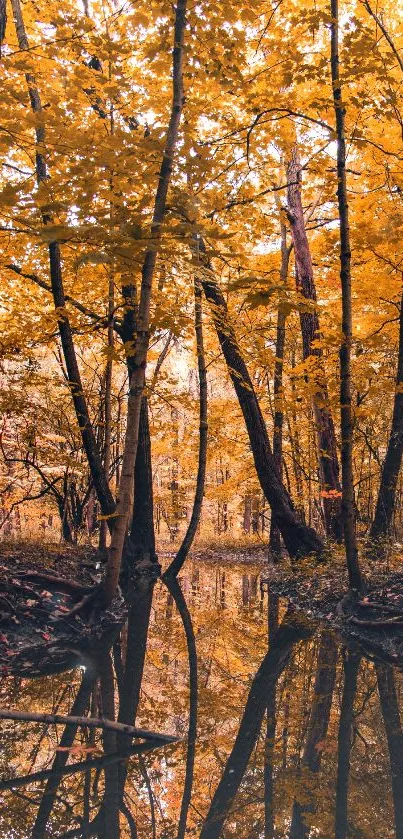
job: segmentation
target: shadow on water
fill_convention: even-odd
[[[329,630],[311,623],[273,596],[260,593],[258,569],[192,563],[177,584],[150,583],[135,589],[126,622],[98,633],[96,641],[77,640],[70,661],[64,648],[66,670],[60,673],[62,658],[55,644],[55,671],[39,677],[40,663],[36,656],[31,677],[27,660],[20,672],[4,673],[0,685],[1,727],[0,834],[4,838],[79,837],[182,839],[186,837],[255,839],[308,839],[312,837],[346,839],[403,838],[403,737],[400,713],[403,684],[402,672],[381,660],[373,661]]]

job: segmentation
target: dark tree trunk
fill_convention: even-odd
[[[65,495],[64,497],[60,496],[58,503],[58,509],[61,523],[62,535],[64,541],[69,544],[73,544],[73,536],[72,529],[70,523],[68,513],[68,509],[67,498]]]
[[[357,685],[358,673],[362,656],[359,651],[348,651],[344,666],[344,683],[338,734],[338,749],[335,820],[335,839],[345,839],[348,835],[348,795],[350,764],[350,757],[352,741],[353,709]]]
[[[113,320],[114,306],[114,282],[112,278],[109,282],[108,303],[108,316],[107,347],[108,353],[105,370],[104,401],[104,455],[103,464],[105,475],[109,486],[110,475],[111,453],[112,427],[112,385],[113,363],[114,341],[114,324]],[[99,548],[102,552],[106,550],[107,532],[107,520],[102,520],[100,525],[99,542]]]
[[[331,412],[324,368],[322,348],[314,345],[320,338],[320,326],[316,309],[312,307],[300,311],[300,319],[302,338],[303,360],[314,357],[317,361],[314,373],[315,391],[313,398],[314,415],[318,440],[319,462],[324,515],[327,535],[339,542],[343,540],[343,529],[341,515],[341,490],[334,423]],[[317,299],[311,255],[305,225],[301,196],[301,167],[297,146],[294,145],[287,169],[288,197],[288,217],[290,222],[295,256],[296,278],[297,290],[303,298],[315,304]]]
[[[51,285],[55,308],[59,314],[58,325],[70,390],[83,443],[95,488],[103,515],[111,516],[115,510],[115,503],[106,478],[96,441],[80,376],[70,323],[66,311],[66,301],[63,285],[61,265],[60,247],[56,240],[48,244]],[[46,162],[41,149],[45,141],[45,128],[38,124],[36,131],[36,172],[38,185],[47,179]],[[22,51],[29,51],[29,43],[27,38],[19,0],[12,0],[13,12],[19,46]],[[35,114],[42,113],[41,99],[34,76],[27,72],[26,78],[32,110]],[[52,220],[48,214],[42,215],[44,225],[48,225]]]
[[[195,537],[201,514],[203,501],[207,459],[208,429],[207,379],[203,335],[201,288],[198,278],[195,278],[195,326],[199,384],[199,443],[198,468],[194,501],[190,521],[182,543],[174,559],[165,573],[164,577],[177,576],[183,566]]]
[[[403,453],[403,290],[400,305],[398,359],[393,412],[391,428],[386,455],[382,468],[381,479],[374,519],[370,532],[370,538],[375,544],[375,551],[377,546],[382,550],[382,542],[385,543],[390,535],[395,507],[396,491]]]
[[[353,464],[353,443],[354,421],[352,406],[352,374],[351,363],[352,329],[351,264],[351,253],[346,175],[345,110],[343,104],[341,83],[339,73],[339,57],[338,34],[339,23],[338,0],[331,0],[331,74],[337,138],[337,190],[340,237],[340,273],[342,296],[342,341],[340,349],[340,379],[341,443],[342,486],[342,512],[344,532],[344,540],[350,589],[360,590],[364,587],[359,565],[355,523],[355,506]]]
[[[381,710],[384,723],[389,752],[392,784],[392,791],[394,807],[396,839],[403,839],[403,735],[393,669],[387,664],[375,663]]]
[[[302,761],[302,771],[307,773],[306,781],[309,785],[309,773],[318,773],[320,769],[322,752],[318,745],[324,741],[327,735],[336,674],[337,654],[338,649],[334,637],[328,630],[324,630],[321,636],[314,689],[314,693]],[[312,812],[313,806],[302,806],[296,799],[294,803],[290,833],[290,839],[305,839],[310,834],[304,823],[304,813]]]
[[[129,564],[134,565],[139,561],[147,558],[152,562],[156,561],[155,546],[155,539],[153,513],[153,492],[151,446],[148,411],[148,396],[142,396],[139,432],[139,439],[135,463],[134,492],[134,501],[130,532],[130,542],[128,546],[130,553]]]
[[[202,282],[205,295],[211,306],[213,321],[230,376],[242,411],[250,442],[258,478],[266,498],[271,508],[287,549],[291,557],[303,556],[313,552],[320,553],[323,549],[323,543],[314,530],[300,523],[297,519],[291,499],[278,474],[272,452],[266,427],[252,382],[238,344],[234,330],[231,324],[226,303],[221,291],[213,275],[210,263],[205,258],[205,269],[202,275]],[[204,244],[199,240],[199,249],[203,252]]]
[[[58,324],[71,394],[94,486],[102,512],[103,516],[112,516],[115,510],[115,503],[109,486],[95,438],[81,379],[76,356],[70,323],[67,317],[58,320]],[[57,310],[65,310],[66,303],[62,279],[60,251],[58,242],[53,242],[49,244],[50,274],[54,305]],[[108,519],[109,523],[114,521]]]
[[[286,314],[284,307],[280,301],[277,314],[276,337],[276,354],[273,385],[274,395],[274,418],[273,441],[273,456],[278,475],[282,478],[283,422],[284,418],[283,407],[283,373],[285,338]],[[269,550],[269,556],[274,562],[280,558],[281,548],[281,535],[273,514],[270,523]],[[287,244],[287,231],[283,220],[281,226],[281,256],[280,279],[285,286],[287,280],[290,250]]]
[[[283,621],[273,639],[273,644],[263,660],[257,673],[253,680],[235,742],[226,764],[222,777],[214,794],[210,807],[203,824],[199,839],[218,839],[230,810],[258,738],[267,704],[268,692],[284,670],[288,663],[295,644],[300,640],[309,636],[311,631],[307,628],[306,623],[295,614]]]

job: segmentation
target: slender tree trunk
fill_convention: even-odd
[[[352,741],[353,709],[355,696],[357,688],[357,679],[362,656],[359,651],[348,651],[344,666],[344,683],[338,734],[338,749],[336,795],[335,824],[335,839],[346,839],[348,835],[348,795],[350,764],[350,757]]]
[[[235,742],[214,795],[202,827],[199,839],[218,839],[230,810],[246,769],[254,747],[258,738],[267,704],[268,692],[272,686],[278,679],[288,663],[295,644],[303,638],[309,637],[310,632],[305,623],[295,613],[283,621],[273,639],[273,644],[263,660],[256,675],[253,680]]]
[[[342,511],[344,531],[344,540],[350,588],[354,590],[362,590],[363,584],[359,564],[355,525],[355,509],[353,467],[353,441],[354,421],[352,405],[352,379],[351,364],[352,330],[351,263],[351,253],[348,206],[346,174],[345,111],[339,74],[339,57],[338,34],[339,25],[338,0],[331,0],[331,74],[336,127],[337,149],[337,173],[338,185],[337,189],[340,235],[340,272],[342,295],[342,341],[340,349],[340,372],[341,448],[342,478]]]
[[[104,423],[104,462],[103,464],[106,478],[109,484],[110,475],[111,455],[112,423],[112,385],[113,363],[114,339],[114,325],[113,321],[114,305],[114,282],[111,278],[109,282],[108,305],[107,355],[105,371]],[[104,518],[100,523],[99,545],[99,549],[105,551],[106,547],[107,531],[107,522]]]
[[[156,561],[153,509],[153,488],[151,442],[149,423],[148,397],[144,394],[142,398],[139,431],[139,438],[135,464],[134,489],[134,501],[130,532],[130,543],[128,547],[130,554],[126,563],[134,569],[137,563],[146,559],[152,562]]]
[[[58,241],[49,242],[49,261],[51,285],[55,308],[58,313],[58,325],[70,390],[83,443],[95,488],[103,515],[110,516],[114,513],[115,503],[106,478],[96,441],[83,389],[75,351],[71,327],[67,314],[65,296],[62,278],[60,249]],[[45,140],[45,130],[40,121],[42,112],[41,100],[34,76],[27,72],[26,78],[32,110],[37,115],[38,125],[36,129],[36,172],[38,185],[47,181],[46,161],[40,149]],[[29,45],[25,30],[20,0],[11,0],[18,42],[21,51],[29,51]],[[52,219],[48,214],[42,215],[44,225],[51,223]]]
[[[171,177],[173,161],[178,138],[179,127],[184,102],[183,85],[183,65],[185,20],[187,0],[178,0],[175,13],[173,60],[173,93],[171,113],[156,193],[151,228],[151,238],[154,244],[146,251],[142,271],[142,280],[136,328],[136,348],[133,360],[134,369],[131,376],[127,412],[127,426],[116,512],[117,516],[113,530],[106,576],[104,583],[104,596],[107,604],[112,600],[116,592],[127,525],[132,506],[134,473],[138,439],[141,404],[145,380],[145,371],[149,341],[150,313],[152,286],[161,236],[161,227],[165,213],[166,200]]]
[[[375,543],[373,554],[377,548],[381,551],[391,533],[393,517],[395,509],[396,492],[403,454],[403,289],[402,291],[399,321],[399,337],[398,358],[395,393],[391,428],[386,455],[383,463],[379,490],[374,519],[370,531],[370,539]]]
[[[199,386],[199,442],[198,469],[193,507],[189,525],[179,550],[164,575],[165,579],[178,575],[187,557],[195,536],[200,519],[203,501],[205,481],[207,457],[208,431],[208,410],[207,379],[204,348],[202,313],[202,295],[200,282],[196,276],[195,281],[195,325]]]
[[[119,722],[133,724],[136,718],[143,674],[154,584],[154,578],[147,573],[152,567],[152,563],[156,563],[154,522],[153,515],[153,483],[151,453],[151,444],[148,417],[148,398],[143,394],[141,408],[141,418],[139,432],[139,444],[137,450],[135,466],[135,487],[133,513],[131,522],[130,541],[125,554],[125,566],[124,571],[134,582],[134,589],[131,594],[131,604],[128,620],[125,665],[120,688]],[[130,747],[130,738],[120,738],[119,747],[124,750]],[[145,576],[141,576],[145,570]]]
[[[318,773],[320,769],[322,753],[318,745],[326,739],[328,729],[335,681],[338,648],[334,637],[328,630],[324,630],[321,636],[318,657],[314,693],[302,760],[303,772],[307,772],[306,785],[309,785],[309,773]],[[302,806],[296,799],[294,803],[290,833],[290,839],[306,839],[309,833],[304,821],[304,813],[312,811],[312,805]]]
[[[396,839],[403,839],[403,734],[393,669],[389,664],[375,663],[381,710],[384,723],[388,746],[392,781],[392,790],[395,818],[395,827]]]
[[[307,309],[300,312],[303,354],[304,361],[313,356],[316,360],[316,368],[313,374],[315,385],[315,392],[313,396],[313,405],[319,452],[319,464],[324,513],[327,535],[339,542],[343,539],[343,529],[341,517],[341,490],[334,424],[329,404],[329,399],[323,360],[323,350],[314,344],[320,339],[320,326],[316,309]],[[288,217],[290,222],[295,256],[297,290],[303,298],[316,304],[317,299],[311,255],[305,225],[301,196],[301,166],[296,143],[293,147],[287,170]]]
[[[276,337],[276,352],[273,387],[274,391],[274,418],[273,441],[273,456],[278,475],[282,478],[283,423],[284,419],[283,406],[283,374],[286,320],[286,312],[280,300],[277,314]],[[280,281],[285,285],[287,281],[290,253],[290,249],[287,245],[287,227],[281,219],[281,256]],[[269,548],[269,557],[274,561],[280,559],[281,549],[281,535],[273,515],[272,514],[270,525]]]
[[[271,508],[287,549],[292,558],[315,552],[320,553],[323,549],[323,543],[314,530],[298,522],[291,499],[278,474],[272,452],[266,427],[252,382],[238,344],[234,330],[231,324],[225,299],[214,277],[209,260],[205,257],[204,262],[205,267],[202,276],[203,290],[211,308],[214,325],[228,369],[244,418],[254,459],[257,475],[262,489]],[[199,239],[200,251],[204,251],[204,243]]]

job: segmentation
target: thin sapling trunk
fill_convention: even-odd
[[[340,378],[341,447],[342,481],[342,511],[344,531],[344,540],[350,589],[360,591],[364,585],[359,565],[355,523],[355,506],[353,468],[353,443],[354,421],[352,402],[352,372],[351,368],[352,324],[351,263],[351,253],[346,173],[345,110],[339,73],[339,53],[338,30],[339,26],[338,7],[338,0],[331,0],[331,74],[336,127],[337,151],[337,192],[339,216],[340,246],[340,273],[342,296],[342,340],[340,350]]]

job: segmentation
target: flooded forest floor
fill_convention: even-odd
[[[327,624],[360,644],[367,655],[383,658],[398,666],[403,665],[403,576],[401,556],[391,553],[386,559],[373,561],[362,559],[362,569],[366,584],[365,592],[355,596],[348,593],[348,580],[342,551],[337,547],[326,560],[319,562],[312,557],[292,563],[285,556],[279,564],[270,563],[266,546],[256,543],[249,545],[198,545],[191,553],[191,560],[223,568],[234,565],[259,568],[260,587],[283,599],[310,618]],[[60,545],[28,542],[3,542],[0,547],[0,668],[4,674],[22,666],[25,658],[30,671],[37,656],[43,669],[43,653],[48,651],[53,670],[55,647],[63,647],[59,666],[64,666],[66,656],[74,653],[74,637],[88,633],[88,644],[93,642],[94,627],[88,626],[80,615],[63,620],[85,592],[99,582],[103,573],[103,556],[91,545]],[[164,545],[158,556],[163,567],[170,562],[171,555],[168,545]],[[122,615],[107,614],[106,623],[115,623]]]

